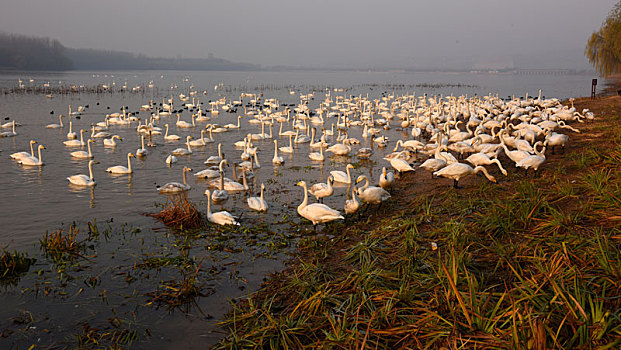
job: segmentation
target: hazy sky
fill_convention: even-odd
[[[571,50],[581,56],[588,36],[599,27],[609,11],[618,0],[326,0],[224,0],[218,1],[108,0],[0,0],[0,31],[55,38],[67,47],[108,49],[134,52],[161,57],[207,57],[208,53],[230,60],[268,65],[333,66],[366,65],[408,65],[423,57],[459,57],[463,56],[494,57],[517,54],[537,56],[544,53]]]

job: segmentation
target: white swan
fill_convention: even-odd
[[[561,146],[564,152],[565,146],[569,139],[569,136],[564,134],[554,132],[550,132],[552,133],[547,134],[544,142],[544,146],[551,146],[552,153],[554,153],[554,150],[555,146]]]
[[[530,155],[528,152],[516,150],[509,150],[506,144],[505,143],[504,139],[501,139],[501,145],[504,149],[505,153],[512,161],[516,163],[522,159],[525,158]]]
[[[207,203],[207,219],[211,222],[220,225],[240,225],[236,220],[236,218],[227,211],[223,211],[212,213],[210,209],[211,201],[211,194],[209,190],[205,190],[205,194],[208,198]]]
[[[172,151],[172,154],[176,156],[189,155],[193,153],[190,143],[189,143],[192,138],[193,137],[188,135],[186,139],[186,147],[188,148],[178,148]]]
[[[121,141],[124,140],[118,135],[113,135],[111,138],[103,140],[104,147],[114,147],[117,145],[115,141],[115,139],[117,139]]]
[[[478,166],[496,164],[499,168],[503,175],[507,176],[507,172],[502,166],[502,165],[498,159],[491,159],[484,153],[475,153],[471,155],[465,159],[474,166]]]
[[[165,124],[166,130],[164,137],[165,140],[168,141],[175,141],[180,139],[180,136],[172,134],[170,136],[168,133],[169,129],[169,125],[167,124]]]
[[[63,141],[63,143],[65,146],[72,147],[82,146],[86,145],[86,144],[83,139],[83,134],[88,131],[87,130],[81,129],[80,132],[80,140],[75,139],[71,140]]]
[[[224,128],[231,129],[239,129],[240,127],[240,121],[242,117],[240,114],[237,118],[237,124],[228,124],[224,125]]]
[[[16,125],[14,119],[11,123],[12,131],[7,131],[0,133],[0,138],[9,137],[13,137],[17,136],[17,134],[15,129]]]
[[[536,154],[534,155],[530,155],[522,159],[516,163],[516,167],[520,167],[524,168],[528,172],[529,167],[533,169],[536,175],[538,168],[546,161],[545,152],[546,147],[543,146],[541,151],[538,151],[535,145],[534,150]]]
[[[400,174],[403,172],[415,171],[415,169],[406,161],[400,158],[385,158],[383,159],[389,161],[392,167]]]
[[[72,184],[80,186],[93,186],[97,185],[93,177],[92,166],[94,164],[99,164],[99,162],[92,160],[90,160],[88,164],[89,174],[88,176],[83,174],[72,175],[72,176],[66,178],[70,181],[71,185]]]
[[[37,142],[36,140],[30,140],[29,145],[30,143],[30,153],[29,153],[25,151],[12,153],[10,156],[11,159],[18,160],[24,157],[28,157],[29,156],[34,157],[34,144],[38,143]]]
[[[369,204],[380,204],[384,201],[388,200],[391,196],[389,192],[379,187],[375,186],[369,186],[370,182],[367,176],[361,175],[356,179],[356,184],[362,181],[365,181],[365,184],[360,188],[358,188],[358,195],[361,200]]]
[[[341,143],[337,143],[327,148],[327,151],[332,153],[335,155],[341,155],[341,156],[349,154],[351,151],[351,147],[347,145]]]
[[[92,143],[96,142],[90,138],[87,142],[87,146],[88,152],[84,151],[75,151],[70,153],[71,156],[75,158],[86,159],[90,159],[94,157],[91,151],[91,143]]]
[[[19,164],[23,165],[34,166],[40,166],[44,165],[43,161],[42,160],[42,149],[46,149],[43,145],[39,145],[38,148],[38,158],[36,157],[30,156],[32,155],[22,157],[22,158],[17,160]]]
[[[69,124],[69,130],[66,136],[68,140],[72,140],[77,139],[77,135],[76,133],[72,131],[72,122],[70,119]]]
[[[105,131],[96,132],[94,124],[91,124],[91,138],[107,138],[112,136],[113,135],[109,132]]]
[[[148,155],[148,151],[145,147],[144,139],[144,135],[141,135],[141,148],[137,149],[136,154],[139,157],[143,157],[147,155]]]
[[[211,156],[205,160],[204,164],[210,165],[219,163],[224,159],[221,148],[223,144],[219,143],[218,146],[218,155],[216,156]]]
[[[59,115],[59,124],[49,124],[45,126],[46,128],[50,129],[54,129],[63,128],[64,126],[62,122],[62,120],[63,114]]]
[[[295,185],[303,187],[304,199],[302,203],[298,206],[297,211],[299,215],[309,220],[313,223],[314,229],[318,223],[325,223],[339,219],[345,219],[338,211],[331,208],[324,204],[318,203],[308,204],[308,193],[307,185],[305,181],[300,181]]]
[[[219,165],[218,168],[219,170],[211,169],[206,169],[194,174],[197,177],[206,179],[218,177],[220,174],[220,170],[221,170],[224,171],[224,165],[229,163],[225,160],[221,160]]]
[[[247,199],[247,203],[250,209],[257,210],[255,211],[263,212],[267,211],[268,207],[267,203],[264,199],[264,191],[265,187],[263,183],[262,182],[261,187],[260,197],[250,197]]]
[[[423,162],[419,167],[424,169],[430,172],[433,179],[433,172],[439,170],[447,165],[446,160],[442,157],[440,153],[442,148],[446,149],[446,145],[437,145],[435,149],[435,154],[434,158],[430,158]]]
[[[289,135],[289,146],[280,147],[279,150],[284,153],[288,153],[289,154],[294,153],[294,150],[292,142],[293,136],[291,135]]]
[[[360,207],[360,203],[357,198],[356,195],[356,190],[355,186],[353,187],[352,188],[352,198],[345,201],[345,204],[344,209],[346,214],[353,214],[357,212]]]
[[[346,167],[346,172],[340,171],[341,170],[336,170],[330,171],[330,175],[333,177],[334,181],[335,182],[347,184],[351,184],[352,180],[351,179],[350,169],[354,169],[354,166],[351,164],[347,164]]]
[[[325,157],[323,153],[323,147],[320,147],[320,152],[313,152],[309,153],[308,158],[314,161],[321,161],[325,160]]]
[[[131,174],[132,172],[131,162],[130,159],[136,155],[129,153],[128,152],[127,157],[127,167],[119,165],[107,168],[106,170],[108,173],[117,174]]]
[[[272,159],[272,163],[275,165],[283,165],[285,162],[283,157],[279,157],[278,154],[278,141],[279,140],[275,139],[273,141],[275,145],[274,157]]]
[[[192,171],[192,169],[186,166],[184,166],[183,171],[183,183],[175,182],[166,183],[166,184],[158,189],[160,194],[169,193],[177,193],[190,190],[191,186],[187,184],[187,178],[186,174],[188,171]]]
[[[170,167],[170,165],[177,162],[179,160],[173,155],[168,155],[165,161],[166,165],[167,163]]]
[[[488,180],[495,183],[496,179],[488,173],[486,169],[482,166],[476,166],[474,169],[470,166],[466,164],[462,163],[453,163],[433,173],[433,175],[438,176],[449,178],[454,180],[454,187],[459,189],[458,182],[459,180],[464,177],[475,174],[482,171]]]
[[[214,190],[212,194],[212,201],[216,204],[223,203],[227,201],[229,197],[228,191],[225,189],[224,180],[224,172],[223,165],[228,164],[226,160],[222,161],[219,168],[220,184],[219,189]]]
[[[309,193],[316,197],[317,201],[323,202],[323,198],[330,196],[334,193],[332,184],[334,180],[332,176],[328,176],[327,183],[317,183],[312,185],[308,190]]]
[[[190,141],[190,145],[194,147],[201,147],[206,145],[207,143],[205,140],[204,136],[207,130],[206,129],[202,129],[204,130],[201,130],[201,137],[195,140]]]
[[[185,121],[180,120],[180,116],[181,115],[177,114],[177,121],[176,123],[177,127],[186,128],[190,128],[195,126],[194,117],[192,117],[192,123],[189,123]]]
[[[226,178],[223,179],[223,184],[220,184],[219,180],[216,182],[210,182],[210,186],[215,186],[219,187],[221,186],[226,190],[232,192],[238,192],[247,191],[249,188],[247,184],[245,172],[242,172],[242,184],[236,181],[231,180]]]
[[[391,172],[387,172],[386,168],[384,167],[382,168],[382,172],[380,175],[379,182],[379,186],[384,189],[386,190],[393,186],[394,180],[394,174]]]

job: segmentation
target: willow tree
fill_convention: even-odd
[[[613,8],[602,24],[601,28],[590,36],[585,49],[585,54],[589,61],[598,71],[600,75],[607,76],[621,72],[621,0]]]

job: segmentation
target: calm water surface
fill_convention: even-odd
[[[110,126],[110,131],[122,137],[116,148],[104,148],[101,139],[91,146],[95,159],[101,163],[94,166],[96,188],[71,187],[66,178],[74,174],[88,174],[88,160],[71,158],[69,152],[81,149],[62,145],[68,131],[68,119],[63,129],[45,129],[45,125],[58,122],[58,113],[67,114],[68,106],[89,106],[79,119],[73,118],[73,131],[90,130],[90,124],[103,121],[106,114],[119,111],[122,105],[134,112],[151,99],[157,102],[174,95],[176,109],[180,106],[179,93],[188,94],[191,87],[201,92],[198,96],[207,108],[209,101],[224,97],[228,100],[238,100],[241,92],[262,93],[264,98],[277,98],[283,104],[299,104],[299,94],[314,92],[316,98],[308,105],[313,109],[318,107],[328,88],[334,95],[379,97],[383,92],[402,94],[415,92],[419,95],[497,94],[502,97],[536,95],[541,88],[544,96],[563,98],[589,95],[592,75],[523,75],[468,73],[274,72],[136,72],[100,73],[72,72],[68,73],[0,74],[0,89],[14,88],[21,77],[25,86],[49,84],[51,88],[70,85],[91,87],[100,84],[143,88],[139,92],[83,93],[69,95],[19,94],[0,95],[0,117],[13,119],[22,124],[17,130],[18,136],[0,139],[0,213],[0,245],[40,257],[39,241],[45,233],[75,223],[84,231],[87,222],[96,220],[112,232],[110,237],[97,245],[97,259],[86,262],[88,273],[76,272],[74,282],[57,283],[55,297],[42,297],[40,285],[56,276],[49,262],[41,258],[32,269],[42,271],[40,277],[26,276],[15,286],[8,286],[0,297],[5,307],[0,313],[0,328],[15,329],[13,320],[27,310],[36,315],[33,328],[19,336],[0,339],[0,343],[23,346],[38,341],[42,344],[61,343],[79,331],[84,323],[103,326],[112,315],[118,315],[127,327],[144,333],[147,327],[154,336],[141,338],[138,347],[174,347],[181,343],[196,347],[216,341],[220,335],[209,332],[228,309],[226,301],[256,289],[265,274],[280,269],[287,249],[295,249],[297,222],[303,222],[294,211],[302,199],[302,190],[294,184],[302,179],[310,184],[325,180],[331,170],[343,170],[348,161],[357,165],[351,177],[366,174],[376,183],[382,166],[389,165],[381,158],[392,151],[394,141],[383,149],[376,149],[371,161],[360,161],[355,157],[329,157],[322,163],[309,161],[309,144],[297,145],[295,154],[279,154],[286,159],[285,165],[276,167],[271,164],[274,147],[272,140],[258,141],[260,167],[249,184],[257,196],[261,182],[266,184],[266,198],[271,208],[264,214],[253,213],[246,207],[246,196],[234,195],[222,208],[242,216],[242,226],[251,227],[264,223],[275,233],[291,238],[289,247],[274,254],[265,254],[271,238],[262,237],[263,247],[251,249],[248,236],[231,236],[228,243],[240,249],[205,253],[205,246],[214,243],[204,239],[192,248],[178,249],[184,243],[143,213],[156,211],[166,199],[155,187],[170,181],[181,181],[182,166],[187,165],[198,171],[204,169],[203,160],[216,153],[220,142],[227,159],[238,162],[241,151],[232,145],[249,132],[260,133],[260,128],[243,117],[241,130],[214,134],[215,143],[194,150],[193,155],[180,157],[178,164],[168,167],[163,160],[174,149],[184,146],[185,135],[199,136],[206,122],[189,129],[175,127],[175,118],[161,118],[159,126],[170,123],[170,132],[183,138],[178,142],[165,142],[162,136],[153,136],[157,147],[149,148],[148,156],[132,160],[134,174],[117,176],[104,172],[108,166],[126,165],[127,154],[141,147],[135,122],[128,126]],[[207,280],[211,294],[183,311],[147,306],[149,299],[145,294],[157,288],[159,281],[180,276],[176,268],[159,270],[134,282],[126,282],[133,264],[143,262],[146,256],[173,256],[185,254],[198,260],[208,258],[203,268],[222,269],[223,273],[211,274]],[[26,150],[31,138],[46,146],[43,155],[45,166],[27,167],[19,165],[8,157],[11,153]],[[191,190],[187,196],[204,210],[206,182],[189,176]],[[340,187],[325,203],[341,211],[346,197],[346,187]],[[238,108],[237,113],[222,112],[210,121],[222,125],[235,122],[244,109]],[[362,127],[353,127],[349,135],[363,141],[352,149],[369,146],[368,141],[361,137]],[[83,293],[84,281],[95,275],[100,276],[101,284]],[[384,133],[391,141],[405,136],[393,127]],[[281,146],[288,145],[288,138],[278,136],[277,122],[273,131]],[[189,121],[191,113],[186,110],[180,113],[182,120]],[[108,297],[103,304],[101,294],[104,287]],[[51,333],[41,332],[42,328],[53,329]],[[335,119],[325,122],[328,129]],[[137,115],[146,119],[146,111]],[[151,81],[154,88],[145,88]],[[226,176],[232,177],[228,167]]]

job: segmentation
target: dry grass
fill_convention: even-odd
[[[169,227],[181,230],[191,230],[204,227],[204,222],[201,214],[194,203],[188,200],[186,192],[178,194],[169,195],[166,203],[161,211],[157,213],[153,213],[145,214],[156,218]]]

